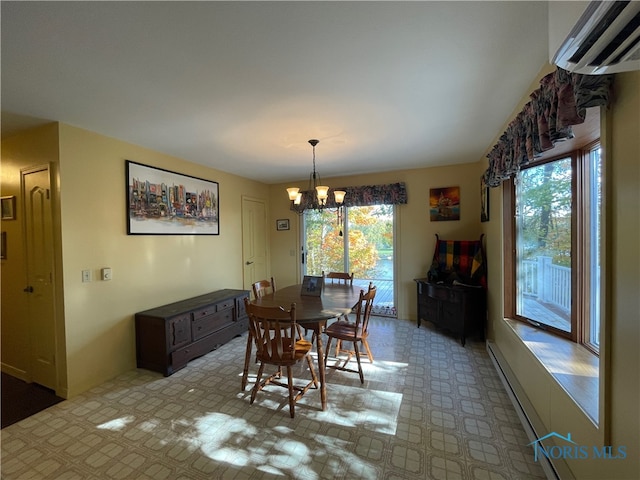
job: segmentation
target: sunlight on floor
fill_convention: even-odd
[[[96,428],[100,429],[104,429],[108,430],[117,431],[124,429],[127,425],[135,421],[135,417],[131,416],[124,416],[126,417],[117,418],[99,425],[98,424]]]
[[[363,472],[363,478],[371,478],[367,474],[375,475],[375,469],[367,462],[351,452],[352,448],[345,442],[331,436],[317,435],[312,439],[306,439],[304,443],[292,437],[293,430],[282,426],[271,428],[256,429],[244,420],[220,413],[211,413],[197,420],[193,426],[195,435],[183,435],[180,440],[200,449],[203,454],[214,461],[240,467],[252,465],[258,470],[274,475],[281,475],[287,478],[304,478],[315,479],[320,478],[310,465],[320,457],[336,457],[336,462],[348,462],[353,470]],[[394,431],[401,398],[395,398],[393,402],[395,406],[393,426]],[[330,416],[328,412],[322,412],[318,417],[325,415],[324,421],[337,412],[333,408]],[[374,397],[384,398],[388,392],[372,392]],[[270,408],[270,405],[254,405],[250,408]],[[365,416],[380,415],[367,409]],[[348,394],[350,389],[343,389],[335,393]],[[374,444],[365,448],[377,448]],[[377,423],[386,424],[388,420]],[[255,438],[261,438],[258,443]]]

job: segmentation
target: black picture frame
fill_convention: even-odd
[[[128,235],[219,235],[219,186],[217,182],[135,162],[130,160],[125,160],[126,180],[126,214]]]
[[[290,228],[290,224],[289,219],[277,219],[276,222],[276,227],[278,231],[282,231],[291,229]]]
[[[481,209],[480,222],[488,222],[490,218],[489,201],[490,196],[489,187],[485,184],[484,174],[480,180],[480,201]]]
[[[303,281],[300,294],[303,296],[321,296],[324,285],[324,278],[321,276],[312,276],[304,275]]]

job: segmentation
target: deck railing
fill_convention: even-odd
[[[552,258],[547,256],[539,256],[534,260],[525,260],[521,262],[520,281],[523,294],[535,297],[540,301],[549,304],[557,306],[566,311],[570,311],[571,307],[571,268],[552,264]]]
[[[380,315],[392,317],[397,317],[397,310],[394,304],[394,289],[393,280],[385,279],[356,279],[354,281],[354,285],[366,290],[371,281],[378,288],[374,302],[373,309],[373,315]]]

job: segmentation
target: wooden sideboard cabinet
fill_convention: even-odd
[[[429,321],[438,327],[448,330],[454,334],[461,336],[461,342],[464,347],[467,336],[477,336],[484,340],[486,317],[486,293],[483,287],[438,284],[429,282],[427,278],[415,279],[417,286],[417,292],[418,328],[421,324],[421,320]]]
[[[136,349],[137,367],[156,371],[168,376],[183,367],[191,360],[212,351],[236,336],[248,331],[248,319],[244,304],[244,298],[249,296],[249,291],[241,290],[225,289],[150,309],[135,314]]]

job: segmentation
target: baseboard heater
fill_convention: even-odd
[[[494,342],[487,340],[486,345],[487,351],[491,360],[506,391],[514,407],[529,440],[533,442],[540,438],[535,429],[534,425],[526,411],[522,401],[528,403],[528,401],[518,396],[518,391],[522,391],[517,382],[509,367],[497,348]],[[537,459],[549,480],[561,480],[557,470],[546,456],[542,455]],[[533,412],[532,406],[529,411]]]

